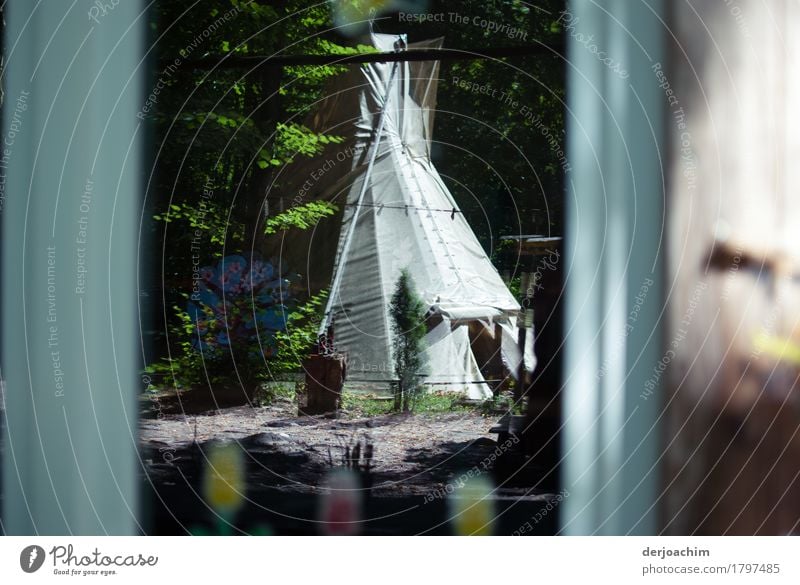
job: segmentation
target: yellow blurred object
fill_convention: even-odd
[[[462,536],[487,536],[492,535],[495,516],[494,502],[491,498],[493,487],[492,483],[487,479],[479,476],[469,479],[461,485],[457,486],[449,501],[450,514],[455,534]]]
[[[757,353],[764,353],[775,359],[791,363],[796,365],[800,365],[800,345],[787,338],[781,338],[768,335],[762,332],[757,335],[754,340],[754,346]]]
[[[207,501],[214,510],[226,517],[232,517],[243,503],[245,487],[245,467],[241,449],[236,443],[221,443],[212,446],[207,453],[207,463],[204,480],[204,494]]]

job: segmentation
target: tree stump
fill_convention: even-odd
[[[334,412],[338,411],[341,405],[341,394],[346,374],[346,359],[344,355],[340,354],[321,355],[315,354],[304,360],[303,365],[305,373],[307,400],[306,406],[300,408],[301,414],[312,415]]]

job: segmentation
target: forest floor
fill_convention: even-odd
[[[373,447],[368,470],[359,470],[360,482],[374,501],[402,502],[404,511],[408,503],[437,501],[441,506],[466,474],[481,476],[501,486],[494,495],[514,503],[525,500],[540,506],[551,496],[552,486],[531,480],[541,476],[515,446],[501,446],[489,431],[499,416],[485,414],[481,409],[457,404],[449,397],[435,395],[421,404],[416,414],[388,413],[392,402],[375,397],[345,394],[342,411],[336,416],[298,416],[296,402],[280,395],[267,406],[244,406],[224,408],[200,414],[169,414],[148,408],[140,421],[143,480],[165,507],[160,516],[173,526],[158,531],[180,533],[187,518],[205,509],[200,489],[207,447],[217,441],[237,441],[246,455],[248,495],[258,515],[265,508],[260,502],[283,502],[281,512],[268,517],[273,526],[291,513],[309,520],[315,511],[306,509],[324,489],[324,479],[334,469],[344,467],[354,446],[359,443],[363,458],[367,443]],[[508,472],[497,474],[501,464],[509,468],[517,480],[507,481]],[[294,523],[285,532],[306,533]],[[414,523],[413,516],[405,516],[408,527]],[[184,519],[174,525],[180,515]],[[419,527],[408,530],[419,532]]]
[[[373,492],[385,491],[422,494],[443,486],[451,476],[476,466],[484,471],[489,468],[497,442],[488,432],[496,420],[470,408],[462,408],[457,411],[428,411],[417,414],[375,414],[389,408],[390,402],[380,403],[378,399],[345,400],[345,409],[335,418],[324,416],[298,416],[296,403],[280,398],[274,404],[262,407],[233,407],[196,415],[165,415],[160,418],[145,418],[140,423],[142,448],[149,455],[147,465],[155,469],[178,465],[193,457],[192,450],[214,441],[236,440],[248,451],[272,456],[276,463],[270,466],[268,461],[259,471],[268,475],[277,472],[269,483],[275,488],[314,492],[324,471],[347,464],[345,460],[356,443],[373,445],[371,468]],[[302,462],[293,469],[280,469],[289,461]]]

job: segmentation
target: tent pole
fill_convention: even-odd
[[[366,172],[365,172],[359,196],[355,205],[353,215],[344,244],[337,260],[334,278],[327,301],[323,318],[318,333],[318,337],[324,336],[330,323],[334,300],[341,283],[342,276],[347,257],[364,198],[379,148],[386,117],[386,105],[389,99],[399,62],[394,62],[381,108],[378,125],[373,144],[373,148]],[[404,34],[399,36],[400,43],[396,44],[396,52],[403,51],[406,45]]]

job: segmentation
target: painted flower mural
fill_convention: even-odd
[[[246,347],[248,353],[270,357],[276,352],[275,332],[284,330],[291,296],[288,279],[281,276],[284,271],[279,263],[256,259],[249,263],[243,256],[233,255],[223,258],[216,266],[201,267],[194,280],[192,293],[186,309],[193,323],[195,333],[192,343],[193,347],[212,357],[222,352],[228,353],[231,349]]]

